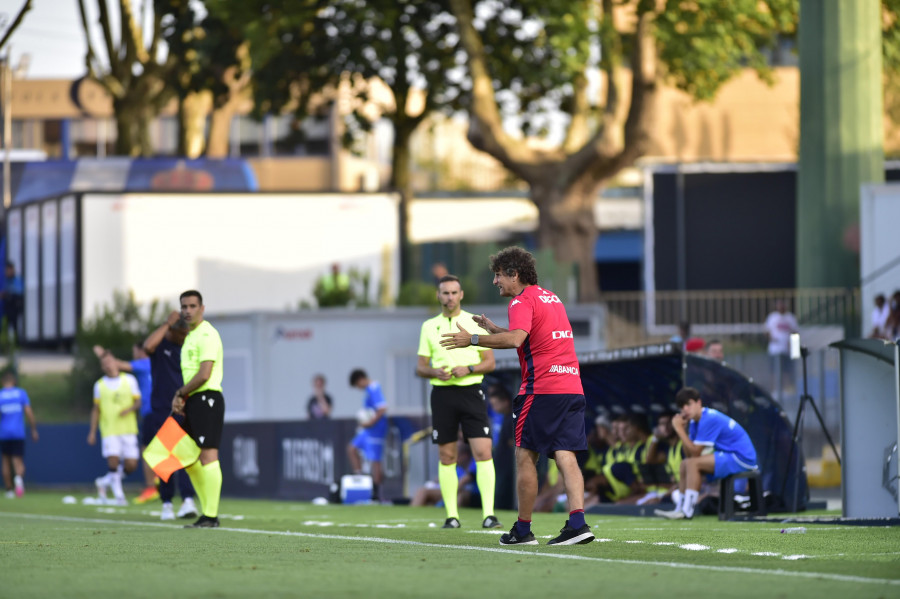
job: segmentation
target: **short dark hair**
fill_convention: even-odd
[[[442,283],[449,282],[455,282],[460,283],[461,287],[461,282],[459,278],[454,275],[448,274],[443,276],[438,280],[437,284],[438,288]]]
[[[313,377],[313,381],[320,380],[321,380],[324,385],[326,382],[326,377],[321,373],[316,373]]]
[[[707,341],[705,346],[707,349],[711,346],[716,344],[723,345],[723,343],[720,339],[716,338],[714,338]]]
[[[691,387],[685,387],[677,392],[675,400],[677,406],[680,408],[687,404],[691,400],[702,401],[699,391],[695,388]]]
[[[183,300],[186,297],[197,297],[201,306],[203,305],[203,300],[202,296],[200,292],[196,290],[188,290],[179,295],[179,300]]]
[[[361,379],[368,378],[367,373],[362,369],[354,369],[350,375],[349,381],[351,386],[355,386]]]
[[[520,281],[526,285],[534,285],[538,283],[535,259],[530,253],[520,247],[512,246],[504,249],[490,257],[490,268],[492,273],[501,273],[507,276],[512,276],[517,273]]]

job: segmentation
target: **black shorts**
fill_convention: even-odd
[[[222,392],[207,390],[198,392],[185,399],[184,414],[185,414],[184,427],[185,432],[195,441],[200,448],[210,449],[208,448],[218,449],[220,443],[224,422],[224,398]]]
[[[468,386],[434,386],[431,395],[431,406],[433,425],[432,441],[436,444],[441,445],[457,441],[460,425],[465,439],[491,437],[490,422],[487,413],[485,397],[480,385]]]
[[[585,422],[585,395],[565,394],[538,394],[534,395],[520,395],[515,398],[513,405],[513,416],[515,424],[515,445],[552,458],[555,450],[566,450],[575,452],[587,449]]]
[[[9,440],[0,440],[0,453],[4,456],[15,456],[19,457],[24,456],[24,449],[25,443],[24,439],[13,439]]]

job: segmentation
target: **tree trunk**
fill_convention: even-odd
[[[594,215],[594,203],[598,189],[594,186],[584,185],[577,182],[567,188],[563,188],[551,181],[543,183],[531,183],[531,200],[537,205],[539,212],[538,243],[539,247],[552,249],[557,262],[577,264],[579,285],[578,296],[578,303],[593,303],[599,301],[599,285],[594,257],[596,240],[598,236]]]
[[[151,111],[142,101],[129,98],[113,99],[117,131],[115,147],[115,154],[119,156],[148,157],[154,153],[150,138],[149,125],[152,119]]]
[[[206,91],[191,93],[179,101],[179,130],[178,155],[193,159],[197,158],[202,155],[205,148],[206,131],[206,116],[211,106],[211,92]]]
[[[411,175],[411,163],[410,140],[419,120],[411,121],[403,119],[395,124],[395,137],[392,155],[391,182],[390,187],[400,195],[400,204],[398,208],[399,228],[400,280],[405,282],[410,277],[412,268],[411,259],[411,245],[409,233],[409,207],[413,194]]]
[[[223,106],[213,110],[210,120],[208,140],[206,148],[206,156],[210,158],[226,158],[230,152],[230,136],[232,121],[234,114],[234,108],[229,102]]]

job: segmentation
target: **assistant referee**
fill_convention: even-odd
[[[200,501],[202,514],[197,521],[185,528],[219,528],[218,510],[222,484],[222,475],[218,454],[224,422],[225,405],[222,391],[223,369],[223,346],[219,333],[210,323],[204,320],[205,309],[201,294],[193,289],[180,294],[181,312],[190,329],[181,349],[181,367],[183,384],[175,393],[171,407],[175,413],[184,415],[184,430],[200,447],[200,458],[186,469]]]
[[[494,515],[495,472],[492,456],[492,439],[485,397],[481,387],[484,374],[493,371],[495,362],[492,350],[474,346],[461,350],[450,350],[441,346],[441,334],[459,331],[458,324],[470,331],[485,332],[473,321],[473,315],[460,308],[464,294],[459,279],[452,275],[445,275],[438,281],[437,298],[442,308],[442,313],[422,323],[416,371],[417,376],[430,379],[432,384],[431,407],[433,422],[432,440],[439,448],[439,481],[442,498],[448,515],[443,528],[460,528],[458,508],[457,448],[458,434],[461,426],[464,439],[469,443],[476,463],[476,482],[481,495],[483,515],[482,528],[499,528],[501,524]]]

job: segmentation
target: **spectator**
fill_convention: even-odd
[[[771,357],[777,394],[780,400],[784,386],[784,378],[791,379],[793,374],[792,362],[790,356],[790,334],[799,332],[799,327],[795,316],[786,309],[786,303],[782,300],[776,300],[773,311],[768,316],[765,322],[765,327],[768,339],[768,353]]]
[[[725,360],[723,345],[720,339],[713,339],[708,341],[705,348],[705,355],[711,359],[720,362],[724,362]]]
[[[871,329],[869,337],[874,338],[885,338],[887,330],[887,322],[891,312],[890,304],[887,302],[884,294],[880,293],[874,299],[874,307],[871,316]]]
[[[690,336],[690,323],[686,321],[681,321],[678,325],[677,333],[672,336],[669,340],[670,342],[680,344],[683,348],[685,343]]]
[[[371,410],[371,418],[360,422],[361,429],[351,441],[347,448],[349,460],[355,474],[360,474],[363,470],[362,457],[365,457],[369,464],[373,481],[373,494],[376,499],[381,500],[381,488],[383,480],[382,458],[385,438],[387,434],[388,424],[386,415],[387,405],[382,392],[380,383],[370,380],[366,372],[361,369],[356,369],[351,372],[349,381],[351,386],[365,392],[362,410]]]
[[[676,394],[676,402],[681,412],[672,418],[672,425],[682,443],[685,456],[680,465],[679,494],[673,511],[656,510],[654,514],[670,519],[689,519],[693,516],[704,474],[708,483],[729,475],[757,469],[757,457],[755,449],[746,431],[730,417],[713,409],[703,407],[700,393],[692,387],[685,387]]]
[[[2,472],[7,498],[20,497],[24,496],[24,477],[25,473],[24,456],[26,418],[30,427],[32,440],[37,442],[39,437],[34,416],[27,393],[16,385],[16,375],[11,371],[6,371],[2,378],[2,389],[0,389],[0,456],[2,456]]]
[[[704,350],[705,346],[705,342],[702,338],[698,337],[689,337],[684,343],[684,349],[685,353],[702,354]]]
[[[431,268],[431,272],[435,286],[436,287],[440,284],[440,280],[449,274],[449,272],[445,264],[441,262],[435,262]]]
[[[340,265],[337,262],[331,265],[331,273],[322,276],[317,282],[314,293],[319,307],[334,307],[347,306],[353,298],[349,277],[341,271]]]
[[[892,341],[900,341],[900,290],[893,292],[889,306],[890,312],[885,324],[885,338]]]
[[[5,268],[5,282],[3,290],[0,293],[2,296],[8,333],[8,341],[9,347],[15,347],[20,341],[19,321],[23,307],[23,284],[21,278],[17,275],[15,265],[11,262],[7,262]]]
[[[330,418],[332,410],[333,404],[332,398],[325,391],[326,380],[324,374],[316,374],[313,378],[313,394],[310,398],[307,405],[308,420],[318,420]]]

